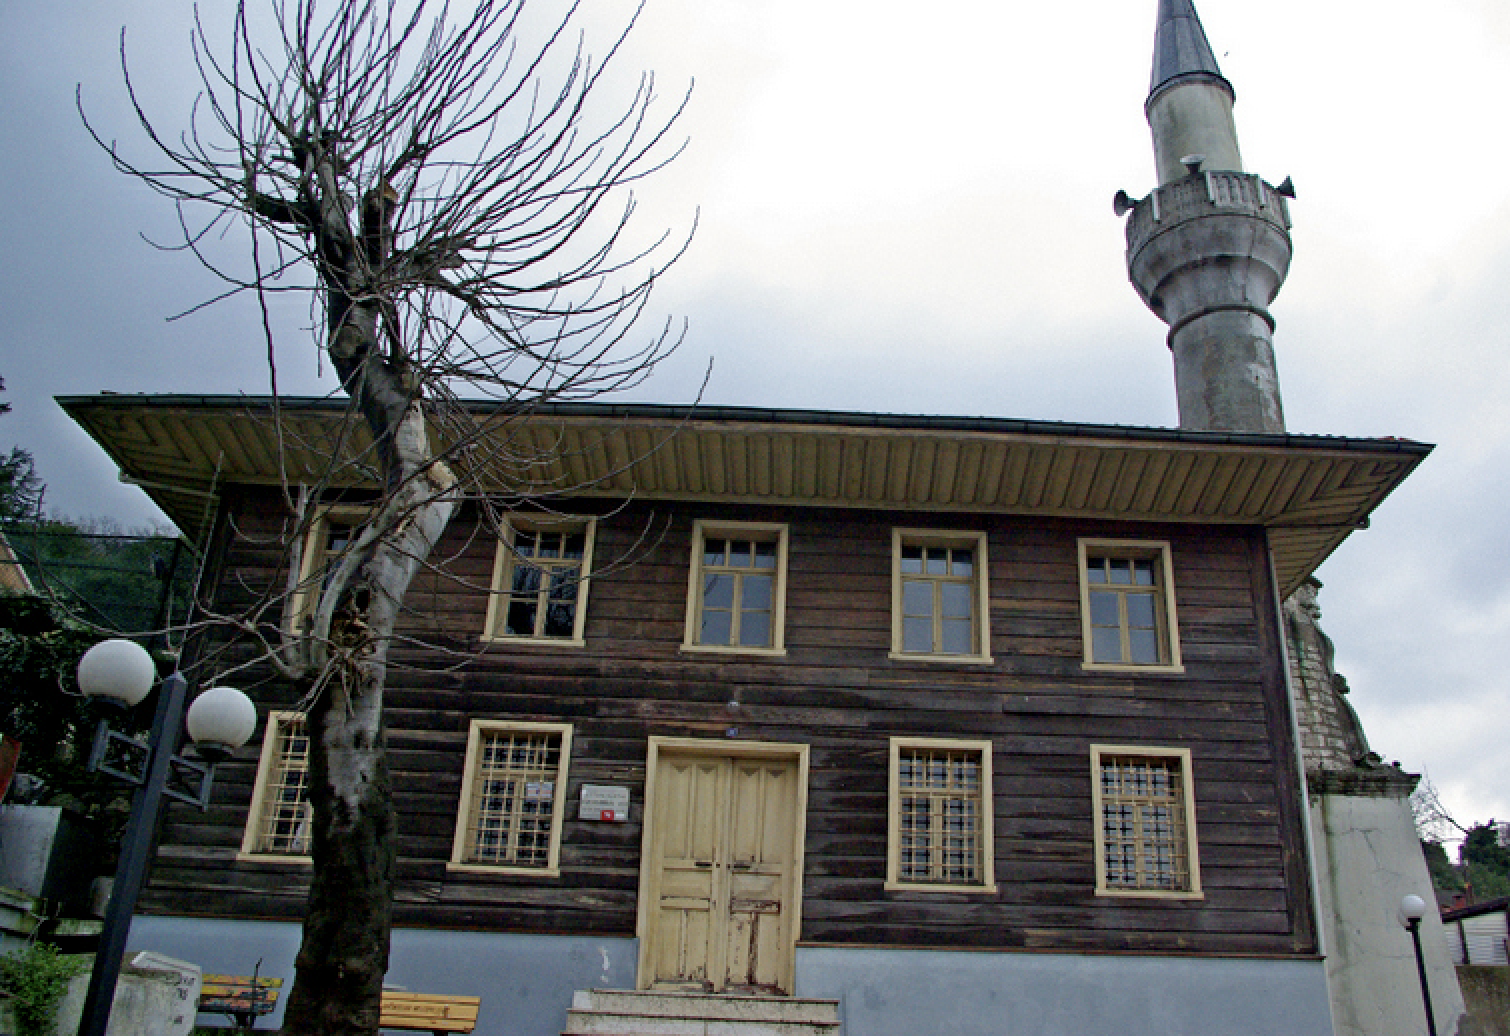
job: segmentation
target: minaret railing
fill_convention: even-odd
[[[1136,202],[1126,225],[1129,252],[1134,252],[1151,237],[1177,223],[1202,217],[1222,215],[1243,215],[1263,220],[1287,233],[1291,225],[1286,198],[1257,175],[1235,171],[1203,170],[1155,189],[1146,197]]]

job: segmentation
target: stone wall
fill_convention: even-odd
[[[1346,681],[1334,668],[1335,647],[1320,625],[1321,610],[1318,601],[1319,581],[1310,578],[1283,603],[1283,615],[1304,764],[1307,771],[1326,770],[1349,771],[1369,755],[1369,747],[1359,722],[1345,696],[1348,692]]]
[[[1510,967],[1459,966],[1456,970],[1468,1014],[1461,1029],[1461,1036],[1510,1036]]]

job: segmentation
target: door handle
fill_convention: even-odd
[[[694,861],[694,867],[706,869],[713,867],[712,861]]]

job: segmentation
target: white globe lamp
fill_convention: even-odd
[[[200,694],[189,707],[186,720],[188,733],[198,747],[202,757],[211,762],[223,760],[248,741],[255,731],[257,722],[256,708],[247,695],[238,689],[226,686],[216,686]]]
[[[129,708],[136,706],[147,696],[156,679],[156,667],[149,653],[137,643],[125,639],[115,638],[100,642],[85,652],[78,665],[78,683],[84,694]]]

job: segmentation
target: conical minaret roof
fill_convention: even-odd
[[[1222,75],[1193,4],[1192,0],[1160,0],[1156,33],[1149,100],[1175,80],[1191,76],[1209,77],[1219,81],[1231,93],[1232,86]]]

